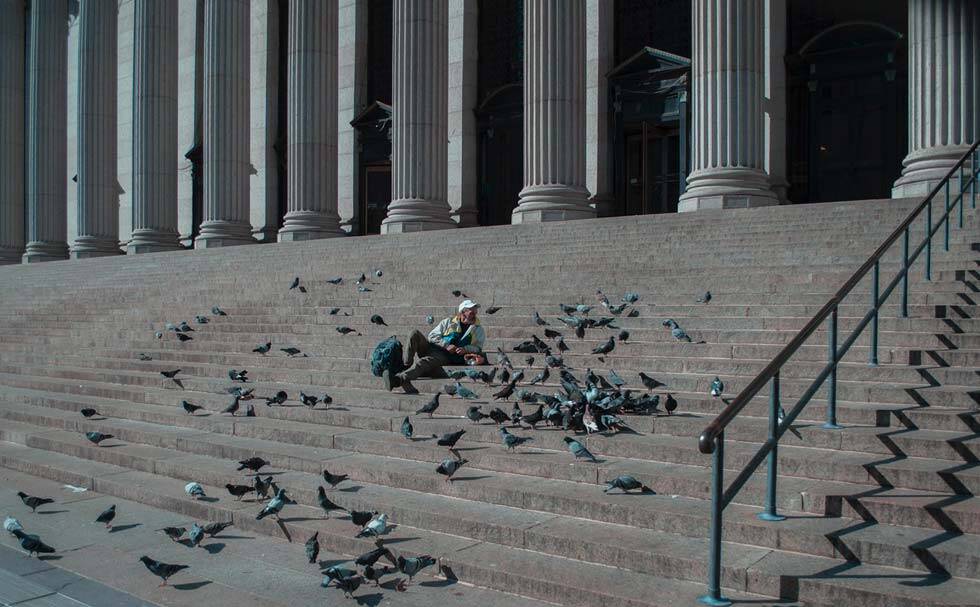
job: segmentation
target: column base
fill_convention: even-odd
[[[458,227],[462,228],[471,227],[479,226],[478,215],[478,211],[472,207],[462,207],[452,212],[452,219],[456,222]]]
[[[759,169],[741,168],[697,170],[689,176],[687,190],[679,199],[678,212],[687,212],[711,209],[749,208],[778,205],[779,201],[777,196],[769,187],[768,179],[765,173]]]
[[[589,204],[595,211],[597,217],[610,217],[614,215],[614,211],[613,207],[615,203],[614,197],[608,194],[595,194],[589,198]]]
[[[953,146],[938,146],[910,153],[903,161],[903,168],[901,177],[894,183],[892,190],[892,198],[925,197],[939,183],[956,163],[969,149],[969,145],[957,145]],[[958,172],[951,181],[951,189],[956,187],[958,176]],[[969,162],[964,173],[968,179]]]
[[[134,231],[126,248],[127,254],[137,254],[157,252],[181,250],[183,248],[178,241],[178,236],[176,232],[171,232],[142,228]]]
[[[22,256],[25,251],[21,248],[16,249],[8,247],[0,247],[0,265],[18,264],[22,263]]]
[[[284,224],[277,234],[279,242],[290,242],[312,240],[336,237],[344,235],[339,226],[339,217],[335,214],[318,211],[307,211],[289,211],[284,218]]]
[[[222,220],[205,221],[201,225],[200,232],[194,243],[194,249],[200,249],[213,248],[251,244],[256,242],[251,233],[251,227],[248,223]]]
[[[349,235],[342,230],[319,230],[301,229],[287,230],[284,228],[278,232],[278,242],[295,242],[322,239],[342,237]]]
[[[68,258],[68,247],[66,242],[58,242],[32,241],[27,244],[25,251],[22,257],[22,263],[26,264],[60,260],[64,260]]]
[[[512,224],[537,223],[545,222],[595,218],[596,210],[591,206],[588,199],[589,193],[585,188],[560,184],[526,186],[519,194],[519,203],[512,213]]]
[[[427,231],[457,228],[457,223],[449,217],[450,208],[446,202],[420,199],[402,199],[394,200],[389,204],[387,217],[383,220],[380,228],[381,234],[391,234]]]
[[[112,240],[91,236],[81,236],[75,240],[70,249],[69,253],[70,259],[81,259],[119,255],[123,253],[119,248],[118,240]]]

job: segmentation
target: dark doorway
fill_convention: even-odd
[[[658,126],[644,121],[640,126],[640,132],[627,134],[625,160],[626,170],[624,187],[625,195],[625,205],[623,211],[625,215],[632,215],[676,212],[681,191],[680,187],[683,176],[680,170],[680,132],[678,128]]]
[[[387,208],[392,196],[391,168],[390,164],[366,166],[364,173],[362,216],[363,220],[363,227],[362,234],[379,234],[382,221],[386,216]]]
[[[391,128],[392,106],[376,100],[366,108],[350,123],[356,130],[360,149],[358,203],[358,224],[356,233],[362,235],[380,233],[381,222],[385,217],[392,193],[391,172]]]
[[[478,220],[480,225],[502,225],[511,223],[512,211],[517,206],[519,193],[523,187],[523,123],[522,88],[518,85],[508,85],[489,97],[486,105],[477,109],[477,125],[480,136],[478,154],[479,179],[478,184]]]

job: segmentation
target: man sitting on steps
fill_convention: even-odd
[[[420,377],[444,378],[448,376],[442,368],[447,365],[484,364],[487,359],[481,354],[486,335],[477,318],[478,304],[468,299],[459,304],[457,314],[451,318],[444,319],[426,335],[416,329],[410,336],[406,364],[407,368],[402,373],[394,374],[387,370],[382,374],[388,391],[400,386],[405,393],[412,394],[418,393],[410,381]]]

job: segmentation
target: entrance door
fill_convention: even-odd
[[[626,207],[624,211],[626,215],[669,213],[676,213],[680,190],[680,142],[679,129],[655,126],[647,122],[642,122],[638,133],[628,134],[626,138],[625,164],[626,168]]]
[[[480,168],[480,179],[478,183],[478,215],[480,225],[503,225],[511,223],[512,212],[518,203],[518,196],[523,186],[523,142],[522,125],[520,121],[511,119],[494,123],[481,131]]]
[[[392,190],[390,165],[382,165],[378,166],[364,166],[364,173],[365,177],[362,214],[363,222],[363,234],[380,234],[380,226],[386,215],[388,205],[391,200]]]

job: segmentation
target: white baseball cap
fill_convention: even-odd
[[[471,301],[473,300],[466,299],[459,304],[458,309],[459,314],[465,310],[465,309],[476,308],[480,307],[478,303]]]

